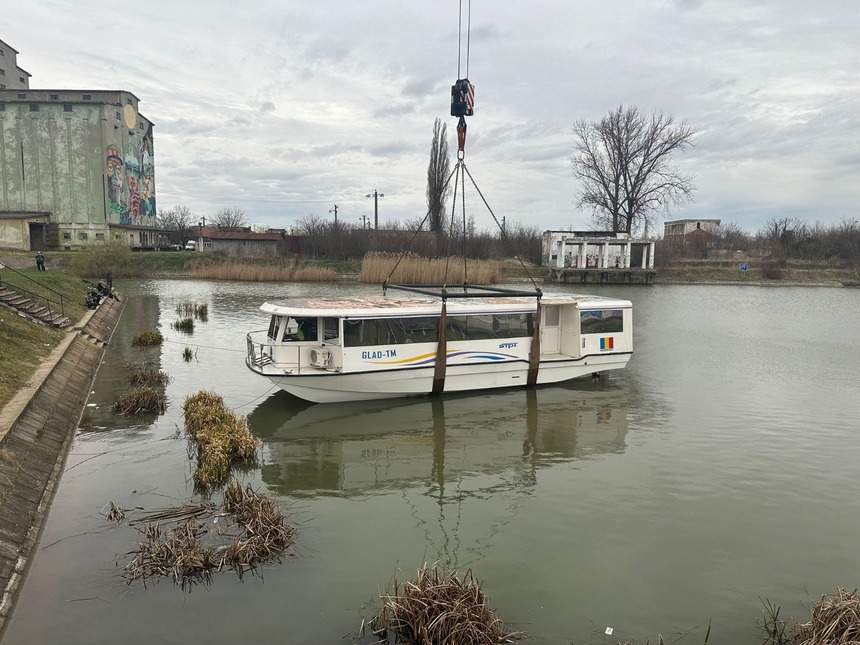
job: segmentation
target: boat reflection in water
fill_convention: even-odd
[[[312,405],[283,392],[271,396],[247,416],[252,433],[264,440],[263,481],[278,494],[299,497],[330,495],[352,496],[427,485],[444,497],[446,483],[470,477],[490,476],[486,483],[492,490],[533,488],[539,470],[555,464],[624,450],[627,427],[627,396],[621,388],[606,383],[566,385],[411,399]]]

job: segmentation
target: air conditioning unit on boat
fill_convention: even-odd
[[[323,368],[329,365],[331,358],[331,353],[329,350],[321,349],[310,349],[310,362],[312,366]]]

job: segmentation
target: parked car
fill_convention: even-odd
[[[190,240],[185,244],[185,250],[188,251],[196,251],[196,241]]]

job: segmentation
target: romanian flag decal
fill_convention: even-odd
[[[614,349],[614,341],[613,337],[604,337],[600,339],[600,351],[606,351]]]

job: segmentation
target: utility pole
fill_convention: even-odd
[[[373,193],[365,195],[367,198],[374,197],[374,229],[378,231],[378,198],[384,197],[384,194],[380,193],[375,189]]]
[[[366,229],[368,224],[369,217],[367,215],[363,214],[359,218],[362,223],[362,229]]]
[[[338,206],[335,204],[331,210],[328,212],[333,213],[334,213],[334,223],[336,227],[338,222],[337,218]]]

